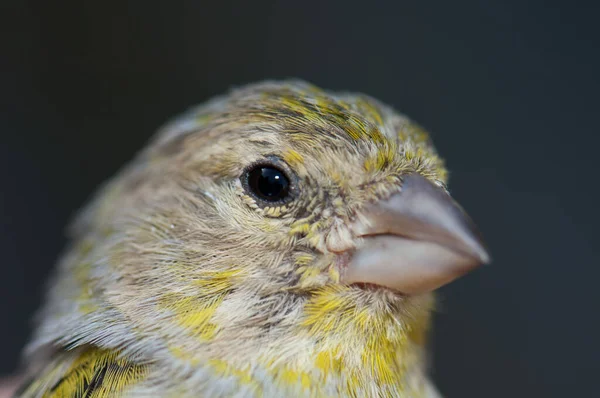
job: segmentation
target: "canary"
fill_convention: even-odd
[[[329,92],[302,81],[266,82],[240,87],[197,107],[166,124],[143,151],[98,193],[70,228],[71,245],[57,267],[31,343],[26,349],[28,379],[16,395],[26,397],[198,397],[433,397],[438,395],[427,377],[426,342],[436,289],[490,259],[474,225],[446,191],[447,172],[423,127],[367,95]]]

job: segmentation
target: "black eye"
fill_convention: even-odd
[[[260,165],[250,169],[247,173],[247,185],[249,190],[257,197],[262,200],[269,202],[278,202],[284,200],[289,196],[290,182],[284,172],[275,167],[267,165]]]

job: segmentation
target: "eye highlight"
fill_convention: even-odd
[[[290,197],[290,181],[285,172],[275,166],[267,164],[259,164],[249,168],[245,173],[244,180],[247,191],[256,198],[265,202],[272,203],[281,203],[287,201]]]

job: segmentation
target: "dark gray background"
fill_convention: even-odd
[[[82,205],[99,183],[117,171],[165,119],[234,85],[266,78],[299,76],[326,88],[363,91],[388,102],[429,128],[451,171],[451,190],[480,226],[491,248],[495,263],[443,289],[434,342],[434,378],[447,397],[562,397],[595,396],[599,356],[600,250],[593,246],[598,224],[598,135],[599,7],[577,2],[543,1],[369,1],[311,2],[307,1],[181,2],[135,1],[105,2],[5,2],[1,4],[0,123],[0,248],[2,254],[0,288],[0,374],[12,371],[30,331],[29,318],[40,303],[42,285],[64,243],[63,228],[76,208]]]

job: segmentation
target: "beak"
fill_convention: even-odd
[[[417,174],[412,174],[404,178],[401,191],[364,209],[352,226],[354,232],[361,239],[342,276],[344,284],[365,283],[381,285],[411,295],[428,292],[448,283],[490,260],[479,232],[460,206],[442,189],[434,185],[425,178]]]

